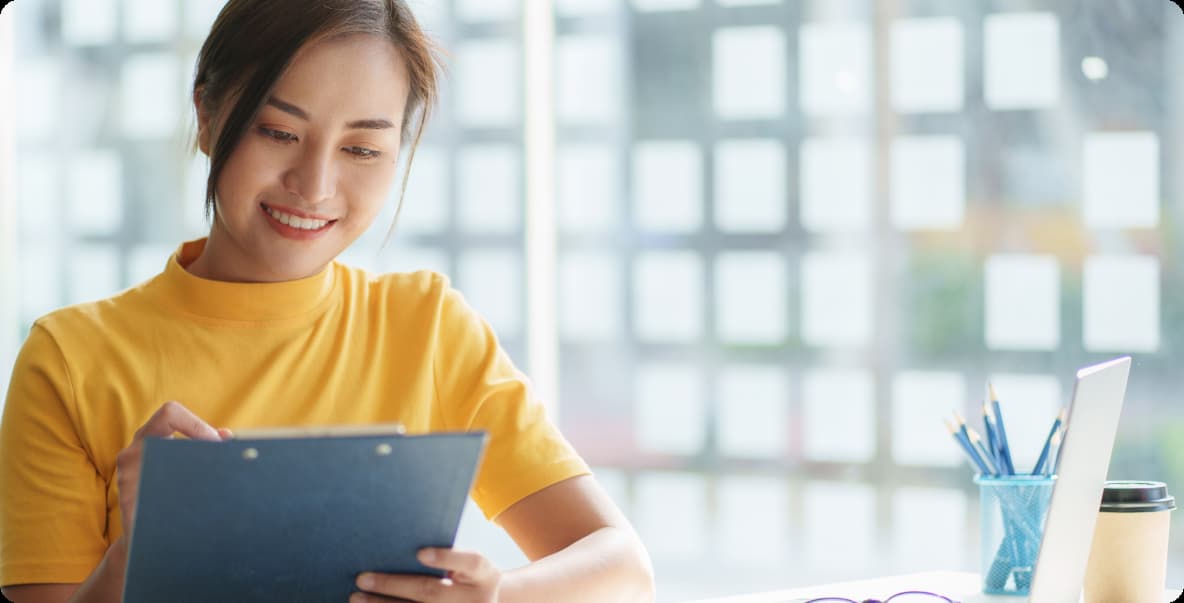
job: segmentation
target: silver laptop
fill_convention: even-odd
[[[1029,597],[1031,603],[1079,603],[1093,534],[1123,404],[1131,361],[1128,356],[1078,370],[1072,401],[1069,409],[1064,440],[1059,452],[1058,476],[1052,495]],[[1006,598],[977,596],[967,602],[998,601]]]

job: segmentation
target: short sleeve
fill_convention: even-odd
[[[101,560],[106,550],[107,507],[106,480],[100,476],[79,437],[71,410],[74,402],[65,358],[49,332],[39,324],[34,326],[16,359],[0,425],[0,585],[39,583],[76,583],[84,581]]]
[[[543,404],[534,396],[529,380],[517,369],[499,344],[491,328],[465,301],[462,296],[445,282],[441,300],[435,356],[433,360],[435,381],[446,430],[487,430],[489,438],[475,481],[472,496],[487,518],[492,519],[523,498],[560,481],[590,472],[586,464],[547,416]]]

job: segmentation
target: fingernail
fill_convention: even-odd
[[[219,432],[223,440],[229,440],[234,438],[234,434],[233,431],[227,428],[219,428]]]
[[[418,554],[420,561],[424,563],[433,563],[436,559],[436,554],[434,550],[428,549],[421,549]]]
[[[365,589],[371,589],[374,585],[374,581],[373,577],[369,574],[364,574],[359,575],[356,582],[358,588]]]

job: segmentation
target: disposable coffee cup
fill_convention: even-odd
[[[1164,601],[1170,520],[1170,512],[1177,507],[1164,482],[1110,481],[1106,484],[1096,524],[1086,573],[1084,603],[1159,603]]]

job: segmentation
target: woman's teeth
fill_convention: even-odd
[[[304,230],[317,230],[322,228],[327,225],[330,221],[323,220],[305,219],[278,211],[270,207],[265,206],[265,211],[278,221],[293,228]]]

